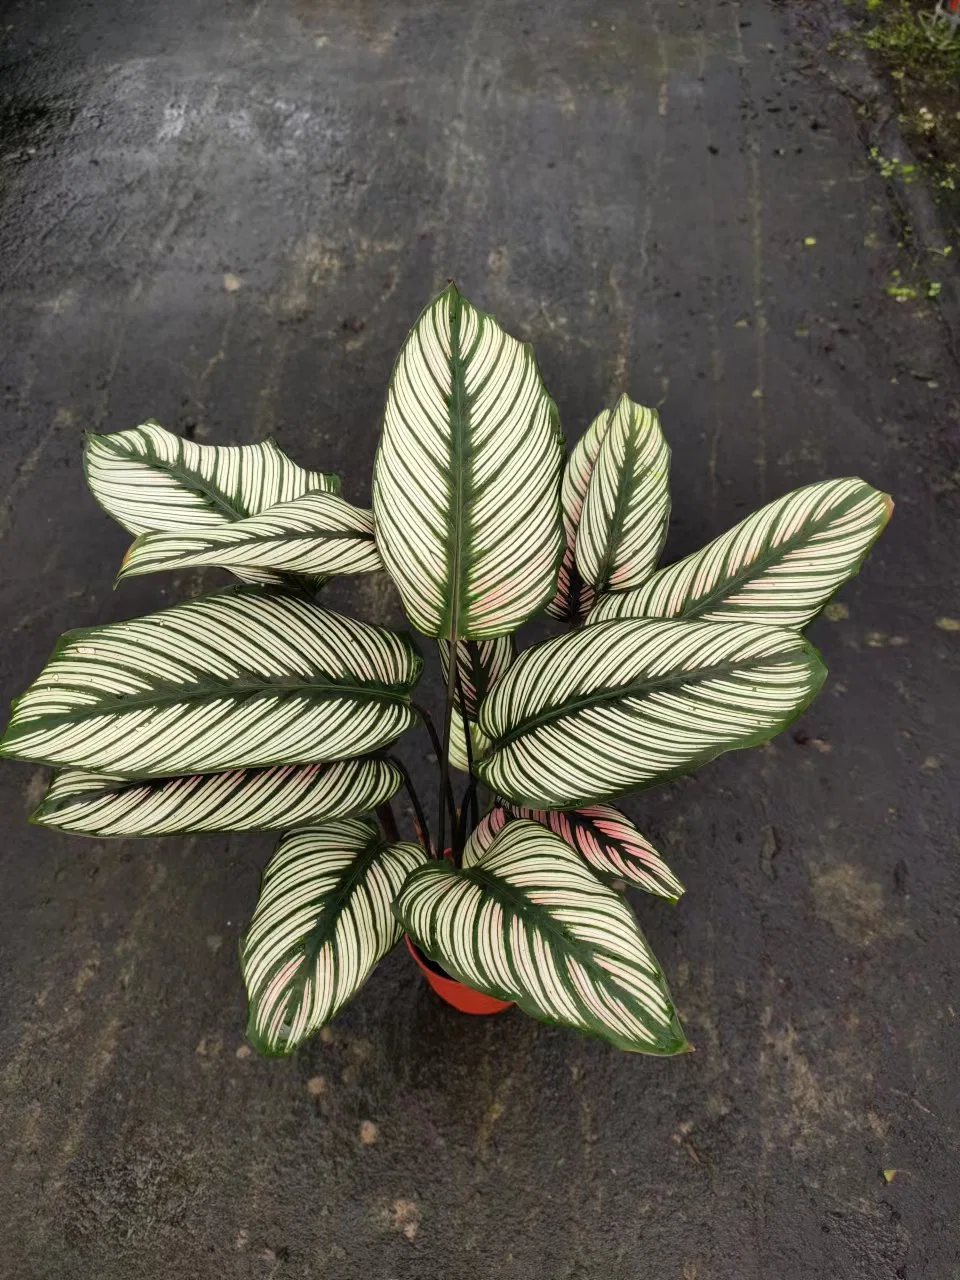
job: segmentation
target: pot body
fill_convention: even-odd
[[[503,1001],[475,990],[446,975],[441,974],[432,967],[407,935],[406,942],[411,954],[432,988],[442,999],[460,1012],[475,1015],[488,1015],[502,1012],[512,1007],[512,1002]]]

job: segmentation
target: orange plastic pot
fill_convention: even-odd
[[[407,935],[406,942],[411,954],[433,990],[442,999],[460,1012],[475,1015],[488,1015],[502,1012],[512,1007],[512,1002],[504,1001],[482,993],[450,977],[424,955]]]

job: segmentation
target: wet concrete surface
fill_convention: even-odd
[[[821,50],[770,3],[480,0],[56,3],[0,4],[0,244],[3,284],[1,685],[5,698],[26,686],[64,628],[133,615],[218,581],[189,574],[110,587],[127,538],[94,505],[81,480],[81,432],[125,428],[149,415],[201,441],[249,441],[271,432],[302,463],[341,471],[349,498],[365,503],[386,376],[407,325],[448,274],[536,348],[570,438],[621,389],[661,407],[674,455],[673,553],[686,552],[766,499],[824,475],[859,473],[895,494],[898,513],[864,573],[813,631],[832,671],[825,693],[794,731],[629,805],[689,888],[678,906],[637,899],[638,915],[667,971],[697,1053],[673,1062],[630,1057],[512,1013],[484,1022],[438,1006],[404,951],[394,952],[328,1032],[289,1061],[260,1061],[246,1049],[236,948],[272,838],[255,836],[98,843],[30,829],[21,816],[42,791],[44,772],[8,765],[0,772],[6,833],[0,849],[0,1218],[6,1225],[0,1272],[8,1280],[322,1276],[420,1280],[674,1277],[678,1280],[945,1280],[960,1275],[958,1180],[957,538],[959,373],[933,302],[894,303],[884,288],[914,266],[899,246],[899,214],[857,137],[855,107],[821,74]],[[333,588],[338,605],[401,622],[390,586],[373,578]],[[411,738],[407,756],[426,780],[429,744]]]

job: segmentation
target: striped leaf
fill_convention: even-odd
[[[125,556],[118,576],[123,577],[200,566],[218,566],[244,570],[268,570],[322,577],[333,575],[376,572],[384,568],[374,541],[372,513],[353,506],[336,494],[317,491],[280,503],[255,516],[208,528],[141,533]]]
[[[576,540],[576,564],[583,579],[600,593],[639,587],[653,572],[665,541],[670,510],[669,483],[669,452],[656,411],[636,404],[624,394],[611,412],[609,425],[603,436],[583,502]]]
[[[466,723],[455,705],[451,712],[450,743],[448,752],[450,764],[463,772],[469,772],[469,763],[466,746]],[[482,732],[476,722],[469,722],[471,736],[472,754],[474,765],[489,750],[489,740]]]
[[[622,812],[606,803],[583,808],[557,811],[510,807],[515,816],[539,822],[549,828],[582,856],[595,872],[606,878],[623,880],[656,895],[675,901],[684,893],[684,887],[653,847]]]
[[[71,768],[57,775],[31,821],[47,826],[98,837],[158,836],[182,832],[275,829],[367,812],[391,798],[403,784],[400,770],[388,761],[370,757],[322,764],[291,765],[146,780],[128,780]]]
[[[391,379],[374,475],[373,502],[379,548],[413,624],[427,635],[451,640],[492,638],[514,630],[553,597],[563,544],[559,497],[562,445],[555,407],[544,388],[531,349],[506,334],[493,318],[477,310],[451,285],[423,313],[401,349]]]
[[[325,1024],[358,991],[380,959],[398,942],[402,932],[392,912],[392,903],[407,876],[426,861],[425,850],[413,843],[386,844],[375,826],[363,821],[341,820],[292,832],[282,839],[264,874],[258,904],[241,948],[241,964],[249,1000],[248,1037],[264,1054],[288,1054]]]
[[[596,594],[594,588],[583,580],[576,565],[575,552],[577,535],[583,504],[602,441],[608,429],[612,415],[610,411],[604,410],[593,421],[571,452],[564,471],[561,489],[561,505],[566,545],[560,571],[557,591],[546,612],[559,620],[575,621],[582,620],[595,602]]]
[[[511,817],[538,822],[549,829],[583,857],[595,872],[607,880],[622,880],[674,902],[684,893],[683,886],[656,851],[623,813],[609,805],[596,805],[574,810],[539,810],[517,806],[504,807],[496,804],[468,837],[461,862],[465,868],[480,860],[495,837]]]
[[[157,530],[211,529],[248,517],[312,491],[340,492],[339,477],[305,470],[288,458],[272,439],[243,446],[203,446],[169,432],[154,421],[149,422],[118,433],[87,436],[84,454],[85,473],[92,492],[103,509],[134,535]],[[235,575],[246,581],[279,583],[285,580],[272,571],[234,568]]]
[[[423,665],[409,637],[348,619],[284,592],[237,586],[137,619],[65,634],[38,680],[14,704],[13,715],[0,748],[8,756],[135,777],[157,777],[291,763],[317,762],[362,755],[389,744],[414,721],[409,695]]]
[[[503,806],[495,805],[480,821],[467,838],[462,855],[462,867],[466,869],[476,864],[484,856],[491,846],[493,841],[509,820],[511,816]]]
[[[546,809],[576,808],[685,773],[727,750],[758,744],[777,734],[811,702],[826,675],[816,650],[796,632],[749,624],[646,620],[607,622],[556,638],[524,652],[498,683],[481,709],[480,727],[494,742],[477,770],[482,780],[512,803]]]
[[[471,721],[476,721],[479,715],[479,707],[495,682],[511,664],[515,655],[515,644],[513,636],[502,636],[483,641],[459,640],[457,647],[458,682],[456,700],[458,709]],[[449,679],[450,641],[441,639],[438,644],[444,683]],[[463,706],[460,697],[461,691],[463,695]]]
[[[570,846],[536,822],[510,821],[476,864],[458,872],[445,862],[432,861],[415,870],[404,883],[395,907],[405,929],[430,958],[460,981],[497,998],[513,1001],[532,1016],[596,1035],[625,1050],[672,1055],[688,1047],[660,969],[623,898],[597,879]]]
[[[848,478],[816,483],[794,491],[764,507],[696,553],[659,571],[640,589],[606,596],[590,614],[590,623],[619,618],[660,617],[697,618],[712,621],[740,621],[795,628],[803,628],[846,580],[855,575],[893,512],[892,499],[859,479]]]

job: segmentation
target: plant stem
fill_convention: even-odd
[[[456,681],[458,672],[457,653],[457,641],[455,629],[451,642],[444,722],[441,767],[439,809],[439,843],[441,854],[445,853],[445,820],[444,795],[446,792],[451,818],[451,834],[454,838],[458,822],[458,817],[449,774],[449,752]],[[467,734],[469,741],[469,730]]]
[[[476,785],[474,771],[473,746],[471,725],[466,716],[466,700],[458,662],[457,665],[457,691],[465,732],[468,772],[471,784],[464,796],[464,805],[469,796],[472,822],[475,827],[479,819],[476,797]],[[466,641],[468,651],[472,642]]]
[[[377,806],[376,813],[388,841],[392,843],[397,842],[400,837],[395,817],[389,800]]]
[[[471,776],[468,786],[465,792],[461,806],[455,850],[455,864],[460,867],[462,859],[462,853],[465,846],[467,835],[467,829],[468,813],[476,814],[476,799],[477,779]],[[476,827],[477,821],[475,816],[472,825]]]
[[[418,839],[429,855],[433,856],[434,852],[430,836],[429,827],[421,802],[408,771],[403,763],[394,757],[390,757],[391,761],[398,767],[403,776],[405,786],[414,810],[414,821],[417,832]]]
[[[442,764],[445,759],[445,751],[431,716],[427,710],[417,703],[411,703],[412,709],[419,715],[427,730],[434,748],[438,762]],[[441,795],[446,794],[446,799],[452,823],[456,822],[456,805],[451,782],[448,775],[445,776],[441,767]],[[441,822],[440,834],[441,840],[441,854],[443,847],[442,843],[444,832],[444,811],[441,806],[440,816]]]

